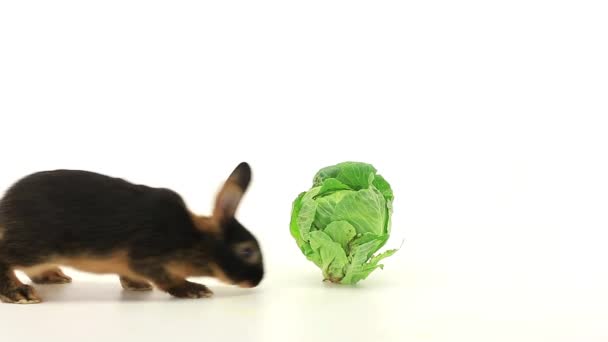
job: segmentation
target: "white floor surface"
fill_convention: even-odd
[[[275,268],[260,287],[252,290],[240,289],[205,281],[215,292],[214,298],[197,300],[176,300],[158,291],[147,293],[124,292],[114,277],[74,274],[74,283],[67,285],[38,286],[38,292],[46,302],[35,305],[0,305],[1,328],[0,341],[173,341],[180,340],[205,341],[503,341],[608,341],[608,294],[601,284],[580,286],[550,282],[524,285],[523,281],[509,282],[497,275],[477,276],[470,274],[420,272],[406,269],[387,269],[355,287],[343,287],[322,283],[314,268],[293,270]]]

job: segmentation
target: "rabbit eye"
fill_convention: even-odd
[[[253,248],[249,247],[244,247],[240,252],[241,257],[245,258],[243,259],[247,259],[249,258],[253,255],[254,251]]]
[[[254,264],[258,263],[260,258],[259,253],[257,249],[252,243],[248,242],[244,242],[236,246],[235,251],[238,257],[246,262],[250,264]]]

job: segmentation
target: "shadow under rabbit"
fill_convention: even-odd
[[[199,301],[203,302],[216,299],[221,299],[250,296],[255,295],[258,289],[245,289],[224,285],[209,286],[214,293],[211,298],[191,299],[181,299],[175,298],[164,292],[157,289],[150,291],[133,291],[121,289],[120,283],[87,281],[75,281],[74,283],[57,285],[35,285],[36,292],[42,297],[44,303],[87,302],[185,302]]]

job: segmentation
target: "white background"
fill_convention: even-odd
[[[123,294],[115,278],[78,275],[71,286],[39,288],[46,302],[35,306],[0,305],[1,340],[116,341],[123,339],[173,340],[324,341],[608,341],[608,249],[608,171],[606,121],[608,106],[608,12],[604,1],[304,1],[229,1],[202,3],[198,1],[4,1],[0,2],[0,187],[4,189],[29,172],[58,168],[86,169],[177,190],[199,213],[209,212],[215,190],[238,162],[245,160],[252,164],[255,178],[238,216],[261,240],[268,270],[265,282],[253,291],[215,285],[216,298],[205,301],[174,301],[159,292],[149,295]],[[373,163],[392,185],[396,194],[393,233],[388,247],[403,245],[403,249],[357,288],[335,288],[322,285],[320,272],[303,258],[289,234],[290,201],[310,186],[314,173],[321,167],[349,159]]]

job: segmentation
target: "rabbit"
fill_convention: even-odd
[[[247,288],[257,287],[264,277],[262,252],[256,239],[235,217],[236,210],[251,181],[251,167],[245,161],[235,168],[217,194],[212,216],[199,216],[189,210],[180,195],[170,189],[150,187],[88,171],[74,170],[57,170],[37,172],[23,178],[12,185],[0,201],[0,300],[7,303],[29,304],[42,302],[33,287],[22,283],[15,275],[15,271],[22,271],[36,284],[60,284],[72,282],[59,267],[63,266],[93,274],[116,274],[124,290],[149,291],[155,287],[177,298],[197,298],[210,297],[213,293],[204,285],[188,281],[188,277],[213,277],[229,284]]]

